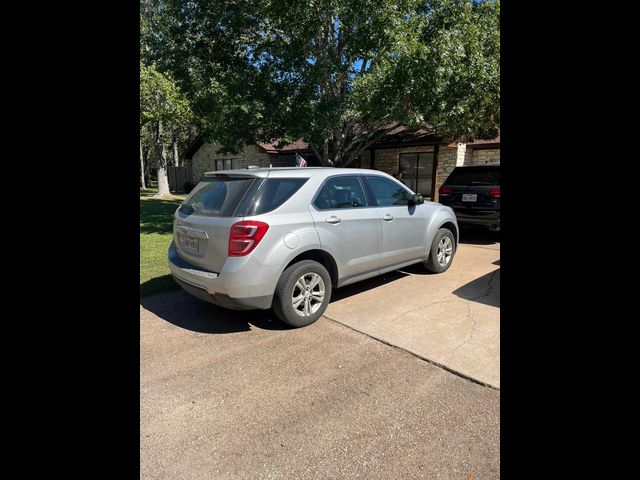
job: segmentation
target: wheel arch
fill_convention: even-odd
[[[454,238],[456,246],[456,248],[459,242],[459,233],[458,226],[453,222],[449,220],[445,222],[437,228],[439,229],[444,228],[451,230],[454,235]]]
[[[313,260],[323,265],[329,273],[333,287],[337,289],[337,285],[339,276],[337,264],[333,256],[324,250],[316,248],[305,251],[297,255],[287,263],[283,270],[284,271],[292,265],[304,260]]]

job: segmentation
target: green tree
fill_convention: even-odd
[[[499,1],[437,0],[430,2],[407,0],[388,2],[377,0],[193,0],[186,3],[174,0],[147,0],[148,9],[153,12],[155,27],[147,29],[148,48],[144,54],[173,73],[189,96],[193,109],[202,121],[201,128],[207,138],[221,142],[225,151],[236,151],[249,142],[282,139],[283,145],[302,137],[325,165],[347,166],[398,122],[412,127],[427,124],[442,136],[458,140],[490,137],[496,134],[499,122]]]
[[[158,197],[170,197],[167,173],[167,146],[175,142],[180,127],[192,123],[193,118],[188,101],[172,79],[158,71],[155,65],[147,66],[140,62],[140,117],[141,139],[140,145],[141,167],[144,172],[143,157],[143,141],[142,136],[146,133],[151,136],[153,148],[155,152],[155,166],[157,170]]]
[[[168,195],[167,166],[170,156],[173,165],[180,166],[180,153],[197,135],[196,119],[189,105],[187,98],[182,94],[171,73],[166,67],[166,62],[162,61],[168,49],[165,43],[168,38],[165,34],[168,27],[167,23],[171,18],[163,8],[163,2],[154,0],[140,0],[140,24],[141,92],[140,153],[141,171],[145,171],[145,160],[152,156],[154,165],[158,170],[159,195]],[[145,187],[144,173],[140,184]]]

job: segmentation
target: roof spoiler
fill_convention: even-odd
[[[263,178],[268,176],[268,172],[263,170],[253,172],[251,168],[246,170],[222,171],[215,171],[207,172],[203,175],[207,178]]]

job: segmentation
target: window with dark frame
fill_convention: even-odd
[[[215,169],[216,171],[225,170],[231,170],[237,168],[237,158],[231,158],[229,159],[216,159],[215,165]]]
[[[399,154],[399,179],[413,191],[427,197],[432,197],[431,191],[433,174],[434,158],[434,151],[428,152],[404,153]]]

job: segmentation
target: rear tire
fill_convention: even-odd
[[[276,287],[272,306],[274,311],[280,320],[294,327],[300,327],[312,324],[322,316],[328,305],[332,291],[331,278],[326,268],[321,264],[312,260],[303,260],[288,267],[281,276]]]
[[[448,270],[453,261],[456,250],[455,236],[449,229],[445,228],[439,229],[434,238],[431,248],[428,260],[423,264],[428,271],[435,273],[441,273]]]

